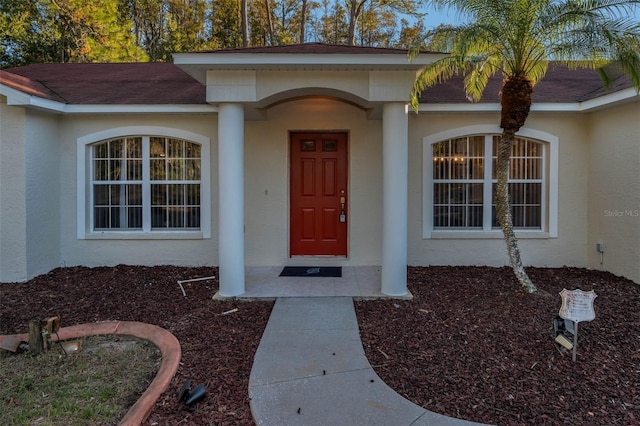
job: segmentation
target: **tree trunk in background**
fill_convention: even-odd
[[[307,6],[307,0],[302,0],[301,20],[300,29],[300,43],[305,43],[306,22]]]
[[[247,0],[241,0],[241,21],[242,39],[243,47],[248,47],[249,36],[248,29],[248,9]]]
[[[355,37],[356,25],[359,18],[362,13],[363,7],[368,0],[360,0],[362,1],[354,0],[350,0],[348,14],[349,12],[348,21],[348,45],[351,46],[355,45]]]
[[[512,77],[504,82],[501,93],[501,127],[503,131],[497,150],[496,174],[497,180],[495,201],[497,218],[502,229],[509,256],[510,264],[520,284],[530,293],[537,291],[536,287],[528,276],[523,265],[517,239],[514,231],[508,182],[510,165],[511,152],[516,133],[524,124],[528,116],[532,100],[533,87],[530,81],[525,78]]]
[[[274,30],[270,0],[265,0],[265,12],[267,21],[269,40],[270,45],[274,45]]]

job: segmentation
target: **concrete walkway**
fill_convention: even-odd
[[[461,425],[477,424],[447,417],[429,411],[410,402],[396,393],[382,381],[372,369],[366,357],[361,342],[352,297],[316,297],[311,298],[279,298],[276,302],[256,354],[250,377],[249,392],[253,416],[258,426],[297,425],[345,425],[354,426],[387,425],[391,426],[414,425]]]

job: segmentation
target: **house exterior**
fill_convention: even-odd
[[[244,292],[245,266],[276,265],[350,266],[381,265],[381,292],[390,295],[406,295],[406,265],[506,265],[508,260],[501,232],[492,216],[493,144],[499,133],[499,79],[492,80],[481,103],[467,102],[460,79],[453,79],[423,93],[418,113],[408,110],[408,94],[418,70],[443,54],[423,53],[410,62],[404,50],[311,44],[174,54],[174,63],[102,64],[40,64],[0,71],[0,282],[24,281],[60,266],[158,265],[162,264],[219,266],[221,296],[237,296]],[[535,89],[533,109],[512,153],[511,186],[514,219],[526,265],[556,267],[565,265],[602,269],[640,281],[640,98],[627,80],[619,78],[605,91],[596,72],[553,67]]]

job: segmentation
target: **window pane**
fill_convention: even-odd
[[[483,227],[483,206],[469,206],[468,211],[469,212],[468,216],[468,220],[467,227]]]
[[[531,183],[526,185],[527,190],[525,200],[524,202],[531,205],[541,205],[542,201],[542,183]]]
[[[323,140],[323,151],[337,151],[337,140],[333,139],[329,139],[327,140]]]
[[[168,222],[167,227],[172,228],[180,228],[184,227],[184,209],[180,207],[173,207],[168,210]]]
[[[157,160],[150,160],[150,180],[166,180],[166,171],[165,169],[166,163],[164,159]]]
[[[108,224],[109,224],[109,207],[94,207],[94,228],[98,229],[102,229],[109,228]]]
[[[127,209],[128,213],[128,228],[142,228],[142,207],[130,207]]]
[[[152,228],[167,227],[165,226],[166,220],[166,209],[163,207],[154,207],[151,209],[152,217],[152,225],[151,223]]]
[[[200,159],[189,159],[185,161],[185,180],[200,180],[201,177],[200,172]]]
[[[94,185],[94,206],[102,206],[109,205],[109,185]]]
[[[109,168],[109,164],[108,160],[94,160],[94,180],[98,181],[102,181],[107,180],[109,175],[108,172]]]
[[[162,158],[166,157],[165,138],[151,137],[150,140],[150,158]]]
[[[167,196],[169,205],[184,205],[184,185],[167,185],[167,189],[168,191]]]
[[[168,148],[167,153],[168,158],[184,158],[184,141],[175,139],[169,139],[167,144]]]
[[[529,228],[540,229],[542,225],[541,216],[542,210],[540,206],[529,206],[525,208],[526,221],[525,219],[525,226]]]
[[[533,158],[527,160],[527,174],[526,179],[542,179],[542,158]]]
[[[514,228],[522,228],[539,229],[542,225],[542,183],[510,183],[509,187],[512,210],[512,217]],[[492,227],[499,227],[495,211],[495,189],[496,185],[494,182],[493,187],[493,197],[494,201],[492,219]]]
[[[167,201],[166,202],[167,190],[167,185],[161,184],[155,184],[151,186],[151,201],[152,205],[166,205]]]
[[[448,227],[448,206],[434,206],[434,227],[437,228]]]
[[[112,140],[108,142],[109,144],[109,158],[115,159],[119,159],[124,157],[125,156],[124,151],[124,141],[121,139],[115,139],[117,140]]]
[[[109,143],[105,142],[94,146],[93,153],[93,158],[108,158],[108,144]]]
[[[184,160],[180,159],[167,159],[167,173],[166,180],[183,180]]]
[[[469,158],[468,165],[469,163],[469,177],[472,179],[484,179],[484,158]]]
[[[186,220],[185,227],[190,228],[200,228],[200,207],[191,207],[186,209]]]
[[[137,137],[135,138],[127,138],[126,140],[127,152],[126,157],[130,159],[142,159],[142,138]]]
[[[127,204],[130,206],[142,206],[142,185],[127,185]]]
[[[469,184],[468,187],[469,194],[468,198],[468,202],[471,204],[483,205],[483,194],[484,188],[483,190],[484,184],[477,184]]]
[[[433,179],[446,179],[448,176],[448,171],[449,163],[446,158],[442,157],[435,157],[434,155]]]
[[[115,206],[121,205],[120,204],[120,202],[121,198],[124,202],[125,197],[124,196],[125,186],[123,185],[109,185],[110,191],[110,205]],[[122,194],[122,198],[121,197]]]
[[[185,192],[186,196],[185,205],[194,206],[200,206],[200,185],[198,184],[196,185],[185,185]]]
[[[483,223],[483,184],[479,183],[447,183],[443,184],[435,184],[434,189],[434,228],[445,227],[465,228],[482,227]]]
[[[142,180],[142,160],[127,160],[126,167],[127,165],[127,180]]]
[[[122,160],[118,159],[119,160],[113,160],[109,161],[109,173],[107,179],[108,180],[120,180],[120,179],[122,175],[121,173],[123,165],[124,165]]]
[[[201,149],[200,145],[195,143],[189,142],[185,142],[185,158],[198,158],[198,160],[201,156]]]

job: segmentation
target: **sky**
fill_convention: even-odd
[[[425,29],[431,29],[437,26],[442,23],[449,24],[456,24],[460,23],[459,19],[456,15],[456,11],[448,11],[436,10],[430,7],[424,9],[428,15],[423,18],[425,26]],[[640,7],[637,7],[635,13],[635,20],[640,22]]]
[[[427,15],[423,18],[425,29],[430,29],[438,26],[438,25],[443,23],[448,24],[457,24],[460,20],[456,17],[456,13],[454,12],[439,11],[431,9],[426,10]]]

